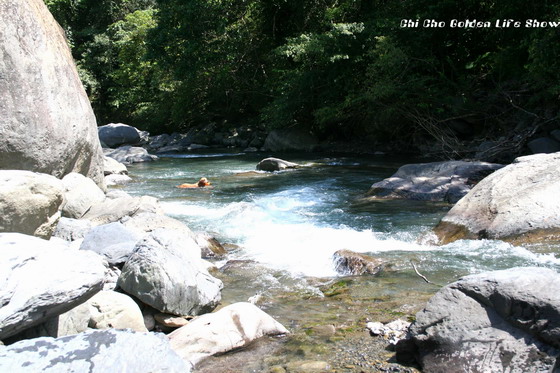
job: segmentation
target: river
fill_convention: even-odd
[[[377,361],[385,359],[383,352],[372,352],[361,365],[352,360],[353,348],[370,338],[363,329],[366,321],[384,321],[401,316],[410,318],[438,288],[423,281],[415,272],[411,263],[415,263],[419,271],[434,283],[445,285],[463,275],[518,266],[545,266],[560,270],[559,248],[555,246],[517,247],[500,241],[486,240],[465,240],[442,246],[423,244],[430,230],[451,207],[447,204],[404,201],[381,201],[361,207],[352,203],[374,183],[392,175],[400,165],[415,161],[384,156],[360,156],[313,154],[282,154],[282,158],[305,166],[299,169],[276,173],[255,172],[256,163],[271,154],[214,151],[167,156],[156,162],[131,165],[128,169],[133,180],[123,189],[133,195],[149,195],[159,198],[165,213],[184,222],[194,231],[207,231],[231,249],[227,258],[214,263],[219,267],[235,259],[218,276],[224,281],[223,302],[245,301],[252,296],[259,296],[259,305],[295,333],[283,341],[270,341],[266,354],[278,356],[277,360],[263,360],[259,353],[236,354],[241,358],[224,357],[208,363],[207,371],[224,371],[224,358],[230,366],[241,365],[231,371],[258,372],[294,359],[327,361],[340,372],[379,368]],[[340,248],[370,254],[391,264],[390,269],[378,277],[343,277],[336,273],[332,260],[332,254]],[[180,183],[192,183],[204,176],[212,182],[212,188],[176,189]],[[344,343],[355,338],[355,343]]]

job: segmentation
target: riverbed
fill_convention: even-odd
[[[450,208],[449,204],[405,201],[381,201],[363,206],[355,204],[355,200],[366,192],[372,184],[392,175],[400,165],[425,161],[383,156],[353,156],[337,154],[281,154],[281,158],[301,164],[302,168],[276,173],[255,172],[257,162],[273,154],[214,150],[163,157],[157,162],[132,165],[128,168],[133,181],[123,188],[132,195],[149,195],[159,198],[165,213],[182,221],[194,230],[208,232],[228,248],[227,258],[214,261],[219,270],[214,274],[224,281],[223,304],[252,300],[292,331],[289,337],[265,339],[248,350],[211,359],[199,368],[199,372],[264,372],[276,369],[298,370],[297,363],[315,361],[327,362],[331,371],[343,372],[378,371],[388,369],[415,370],[394,365],[394,353],[386,350],[384,341],[370,336],[364,328],[367,321],[389,321],[397,318],[410,319],[440,287],[464,275],[519,266],[543,266],[560,270],[557,246],[520,247],[493,240],[465,240],[442,246],[429,245],[430,230]],[[374,256],[390,264],[380,276],[342,276],[335,271],[332,254],[341,248]],[[178,184],[195,182],[204,175],[212,182],[211,188],[177,189]],[[426,283],[414,270],[412,262],[418,271],[436,285]]]

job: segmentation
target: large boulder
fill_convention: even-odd
[[[538,268],[513,268],[513,269],[484,273],[465,277],[443,288],[429,301],[425,309],[417,314],[416,319],[410,329],[410,333],[417,357],[425,372],[463,372],[475,370],[481,372],[552,372],[560,352],[560,295],[552,289],[560,289],[560,274],[550,269]]]
[[[119,195],[114,198],[109,198],[109,195],[103,203],[92,206],[88,212],[82,218],[89,220],[95,225],[100,225],[118,221],[124,218],[145,212],[155,213],[159,213],[162,211],[156,199],[150,196],[134,197],[123,193],[122,197]]]
[[[314,135],[307,131],[295,128],[293,129],[284,129],[274,130],[269,133],[264,143],[263,148],[270,151],[302,151],[309,152],[314,150],[318,146],[318,141]]]
[[[50,13],[42,0],[5,0],[0,3],[0,22],[2,29],[0,36],[0,130],[0,169],[21,169],[49,174],[60,178],[71,172],[78,172],[93,179],[99,186],[103,187],[102,153],[97,133],[96,120],[78,74],[63,32]]]
[[[110,330],[86,332],[76,335],[57,338],[45,337],[22,341],[0,349],[0,372],[20,372],[24,373],[47,372],[53,373],[66,372],[88,372],[92,373],[125,372],[145,373],[154,372],[179,373],[190,373],[190,367],[170,348],[168,339],[163,334],[139,333],[130,331]]]
[[[482,238],[501,239],[516,242],[540,241],[560,238],[560,199],[557,194],[560,189],[560,153],[541,154],[517,158],[513,163],[497,171],[480,182],[448,212],[434,230],[440,242],[444,244],[460,239],[478,239]]]
[[[389,178],[373,184],[367,194],[365,200],[384,199],[404,199],[428,201],[445,201],[453,204],[466,195],[471,188],[482,179],[503,166],[502,165],[483,162],[449,161],[418,164],[408,164],[400,167],[396,173]]]
[[[200,247],[191,239],[185,239],[185,236],[175,231],[163,229],[156,229],[138,243],[136,249],[125,264],[117,284],[126,292],[136,297],[145,303],[162,312],[178,315],[195,315],[211,311],[217,306],[221,298],[222,282],[209,274],[201,258]]]
[[[23,330],[43,322],[48,319],[63,313],[84,302],[102,289],[106,267],[104,261],[99,255],[89,252],[72,250],[63,245],[60,245],[34,237],[15,233],[1,233],[0,241],[0,339],[14,335]]]
[[[64,186],[61,181],[54,177],[49,175],[17,170],[0,170],[0,232],[17,232],[45,238],[49,238],[54,230],[60,217],[60,208],[63,201]]]
[[[132,253],[137,243],[141,237],[137,232],[126,227],[119,222],[114,222],[95,227],[86,234],[80,247],[80,250],[87,250],[95,252],[105,258],[109,264],[114,265],[125,263],[128,258]]]
[[[73,218],[77,219],[82,217],[93,205],[101,203],[105,200],[105,193],[90,179],[78,173],[70,173],[63,178],[62,181],[65,189],[64,200],[62,207],[62,215],[69,218]]]
[[[171,348],[194,367],[202,360],[210,356],[242,347],[257,339],[266,335],[277,335],[290,333],[285,327],[253,304],[242,302],[227,306],[214,313],[203,315],[195,319],[188,324],[172,332],[169,336]]]
[[[257,164],[256,169],[262,171],[266,171],[270,172],[279,171],[286,169],[290,169],[299,167],[299,165],[291,162],[276,158],[267,158],[262,160]]]
[[[553,138],[547,137],[540,137],[535,139],[528,142],[527,145],[533,154],[544,153],[554,153],[560,151],[560,142]]]
[[[133,147],[128,145],[126,146],[122,146],[116,149],[104,149],[105,156],[109,157],[121,163],[126,165],[134,163],[148,162],[153,161],[158,159],[158,157],[154,155],[149,154],[145,148],[139,147]]]
[[[123,145],[134,145],[138,144],[141,140],[140,134],[138,130],[134,127],[121,123],[111,123],[106,125],[98,127],[98,135],[101,142],[112,148],[114,148]]]

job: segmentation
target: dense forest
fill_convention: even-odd
[[[181,131],[213,122],[220,126],[249,125],[270,129],[296,126],[310,130],[323,139],[415,142],[418,138],[435,138],[451,150],[465,139],[506,139],[510,144],[554,123],[557,116],[560,90],[560,28],[525,23],[528,18],[546,22],[560,20],[560,5],[554,1],[491,0],[439,1],[423,0],[269,0],[44,0],[66,33],[83,81],[100,124],[122,121],[155,133]],[[450,27],[453,19],[488,21],[492,27]],[[422,27],[425,19],[445,21],[445,27]],[[402,19],[419,20],[419,27],[401,27]],[[504,20],[520,20],[521,26],[497,27],[507,25]]]

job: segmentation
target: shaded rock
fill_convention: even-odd
[[[162,312],[178,315],[195,315],[210,311],[217,306],[221,298],[222,282],[209,274],[205,268],[200,257],[200,249],[193,240],[185,240],[180,233],[170,230],[156,229],[138,243],[135,250],[126,263],[118,280],[118,284],[123,290]]]
[[[560,142],[560,129],[557,129],[552,131],[551,130],[550,134],[554,139]]]
[[[150,137],[148,143],[147,147],[153,151],[161,148],[167,145],[171,140],[171,136],[167,134],[160,134],[162,135],[152,136]]]
[[[0,371],[9,372],[88,372],[92,373],[123,372],[147,373],[152,372],[187,373],[191,370],[170,348],[168,340],[165,335],[114,330],[104,330],[102,331],[89,331],[76,335],[57,338],[46,337],[29,340],[21,341],[0,350]]]
[[[394,175],[389,178],[372,185],[364,201],[371,199],[405,199],[429,201],[445,201],[453,204],[463,197],[477,183],[488,175],[503,166],[501,165],[483,162],[447,161],[418,164],[410,164],[402,166]]]
[[[105,182],[107,186],[110,186],[123,185],[133,180],[127,175],[119,174],[113,174],[105,176]]]
[[[65,189],[64,198],[64,202],[62,206],[62,214],[64,217],[75,218],[80,218],[90,209],[92,205],[99,204],[105,200],[105,194],[92,180],[78,173],[70,173],[63,178],[62,181]]]
[[[469,239],[488,238],[522,242],[555,239],[560,237],[560,201],[558,194],[560,187],[560,153],[553,154],[541,154],[517,158],[513,163],[497,171],[480,182],[448,212],[434,230],[441,243],[445,244],[460,239]]]
[[[64,246],[37,238],[16,233],[1,233],[0,238],[0,305],[0,338],[8,337],[60,314],[65,312],[83,302],[102,289],[105,271],[105,265],[101,257],[94,253],[71,250]]]
[[[138,144],[141,140],[139,132],[136,128],[122,123],[111,123],[106,125],[98,127],[98,133],[99,139],[109,147],[114,148],[123,145],[134,145]]]
[[[122,329],[131,329],[140,332],[146,332],[142,314],[137,304],[128,296],[124,294],[111,291],[102,291],[93,296],[87,303],[90,308],[90,312],[89,327],[96,329],[105,329],[109,328]]]
[[[552,138],[546,137],[542,137],[534,139],[528,142],[527,145],[533,154],[542,153],[554,153],[560,151],[560,142]]]
[[[105,176],[110,175],[128,175],[128,171],[126,166],[112,158],[105,156],[104,157],[104,174]]]
[[[185,360],[194,366],[207,357],[242,347],[254,340],[266,335],[288,334],[288,330],[270,316],[255,306],[249,303],[236,303],[221,309],[215,313],[203,315],[193,320],[188,324],[169,334],[171,347]]]
[[[148,154],[147,150],[143,148],[139,147],[133,147],[128,145],[126,146],[122,146],[116,149],[103,149],[105,156],[112,158],[117,161],[126,165],[134,163],[148,162],[153,161],[158,159],[158,157],[154,155]]]
[[[54,177],[49,175],[17,170],[0,170],[0,232],[17,232],[45,238],[49,238],[56,227],[60,214],[59,209],[63,201],[63,194],[64,188],[62,182]]]
[[[275,158],[267,158],[262,160],[257,164],[256,169],[258,170],[271,172],[276,171],[287,169],[296,168],[300,166],[295,163],[289,162],[281,159]]]
[[[314,150],[318,144],[318,140],[309,132],[299,129],[282,129],[271,131],[266,138],[263,147],[265,150],[274,151],[302,151],[309,152]]]
[[[515,268],[507,270],[490,272],[465,277],[441,289],[428,303],[425,309],[417,314],[416,319],[410,329],[410,335],[417,349],[417,356],[425,372],[449,372],[451,366],[455,372],[471,371],[473,367],[482,372],[547,372],[552,371],[560,351],[560,295],[549,290],[560,287],[560,275],[554,271],[542,268]]]
[[[187,325],[189,322],[188,318],[163,313],[157,313],[153,315],[155,320],[156,321],[164,326],[172,328],[178,328]]]
[[[5,0],[0,3],[0,22],[2,29],[0,36],[0,75],[1,79],[0,90],[0,155],[0,169],[20,169],[44,173],[60,178],[71,172],[77,172],[91,178],[103,189],[102,152],[97,135],[96,120],[78,74],[63,31],[49,12],[42,0],[21,1],[17,0]]]
[[[112,265],[124,263],[132,253],[141,236],[136,232],[129,229],[119,222],[110,223],[98,226],[90,230],[85,237],[80,247],[80,250],[89,250],[101,255]]]
[[[91,222],[87,220],[80,219],[76,219],[61,217],[59,221],[53,234],[54,237],[60,238],[66,241],[73,241],[83,239],[87,233],[91,230],[93,226]]]
[[[345,275],[362,275],[366,274],[373,275],[377,275],[384,269],[385,265],[384,261],[372,257],[364,254],[358,253],[348,250],[339,250],[333,254],[333,262],[335,266],[335,270],[339,273]]]

